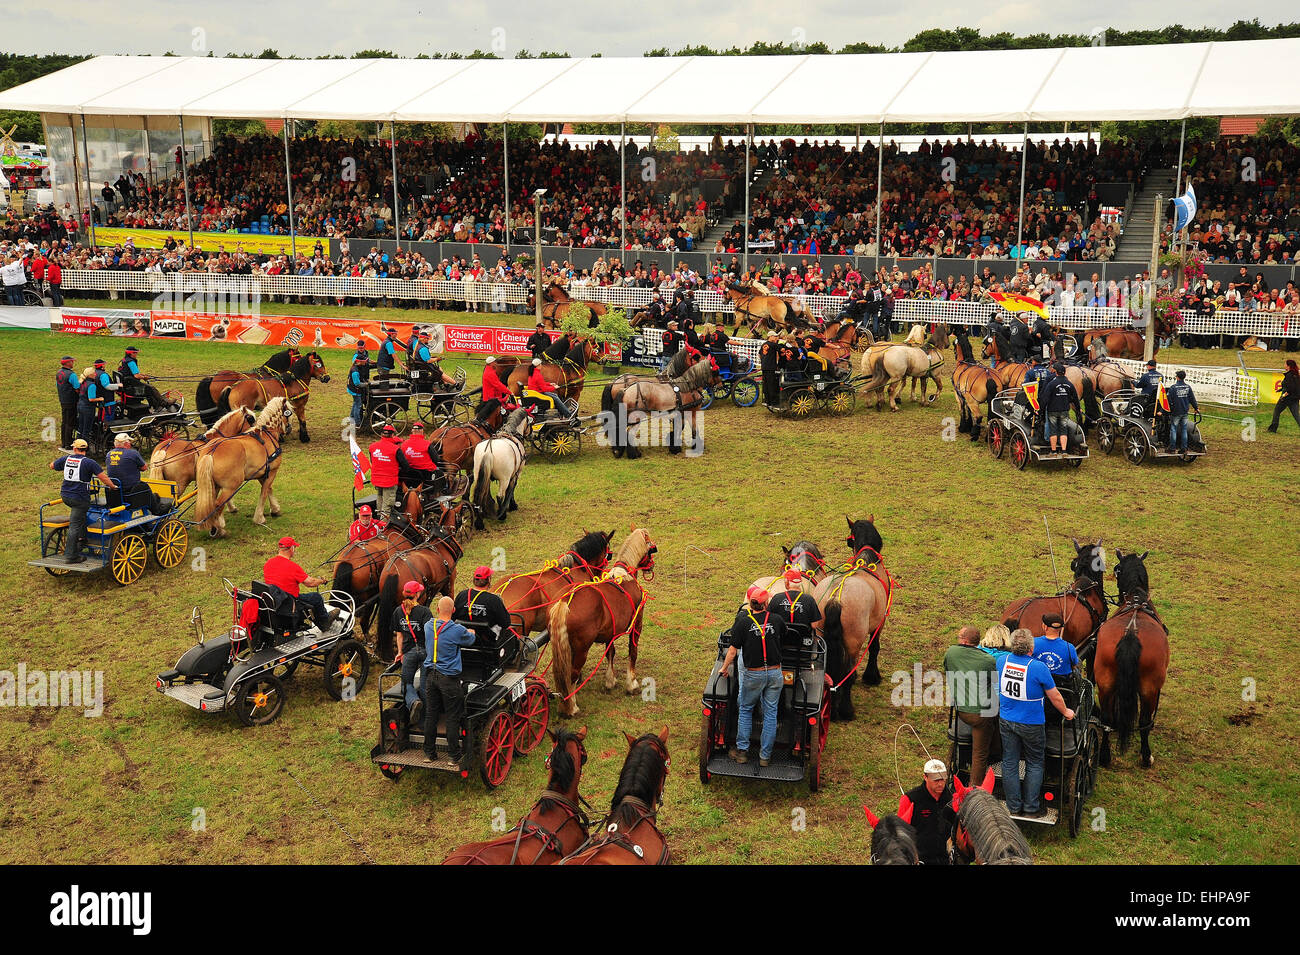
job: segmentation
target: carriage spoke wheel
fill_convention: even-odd
[[[239,722],[245,726],[257,726],[269,724],[277,718],[283,709],[285,700],[284,688],[279,678],[268,672],[238,684],[232,690],[232,709]]]
[[[856,401],[855,393],[851,389],[841,388],[833,393],[829,401],[829,411],[832,416],[841,417],[847,416],[853,413]]]
[[[1146,437],[1141,428],[1136,425],[1131,425],[1124,434],[1124,451],[1125,457],[1132,465],[1140,465],[1146,458],[1148,449]]]
[[[808,774],[808,783],[810,792],[817,792],[821,785],[821,771],[822,757],[829,729],[833,684],[829,676],[824,676],[822,704],[816,718],[818,725],[813,728],[815,734],[809,755]]]
[[[399,435],[405,433],[408,423],[408,411],[395,401],[382,401],[374,406],[370,411],[367,420],[371,433],[377,436],[382,434],[383,427],[390,424]]]
[[[542,449],[547,458],[552,461],[561,461],[570,460],[578,456],[581,450],[581,434],[577,430],[561,428],[552,428],[542,439]]]
[[[811,415],[815,407],[815,398],[811,390],[806,388],[797,390],[790,396],[789,405],[789,414],[794,418],[803,419]]]
[[[48,557],[62,556],[65,552],[67,529],[62,527],[46,531],[42,544],[42,557]],[[52,576],[60,577],[70,573],[66,568],[45,567],[46,572]]]
[[[750,407],[757,402],[759,395],[759,388],[757,383],[751,379],[744,379],[733,383],[731,399],[737,407]]]
[[[1011,462],[1017,470],[1023,470],[1027,464],[1030,456],[1030,450],[1028,442],[1024,436],[1018,432],[1011,436],[1010,445]]]
[[[1086,795],[1087,779],[1088,773],[1083,754],[1074,757],[1067,780],[1065,789],[1067,802],[1069,835],[1073,838],[1077,836],[1082,824],[1083,814],[1083,803]]]
[[[510,713],[505,710],[500,710],[494,715],[481,737],[480,746],[480,772],[484,782],[489,789],[494,789],[505,780],[511,767],[514,751],[514,723]]]
[[[323,677],[326,691],[335,700],[353,700],[364,686],[368,675],[370,662],[365,647],[358,640],[348,638],[341,641],[330,650],[326,658]]]
[[[700,393],[699,410],[707,410],[712,407],[715,399],[715,393],[713,387],[707,387]]]
[[[165,569],[170,569],[179,565],[186,555],[188,548],[188,532],[184,523],[176,518],[168,518],[157,530],[154,541],[154,551],[158,564]]]
[[[115,543],[112,550],[111,563],[112,574],[118,584],[124,586],[134,583],[142,574],[147,561],[148,551],[144,540],[140,535],[127,533],[120,536]]]
[[[522,756],[533,751],[545,736],[549,721],[549,694],[544,683],[536,678],[529,677],[527,689],[515,708],[513,749]]]
[[[468,503],[463,502],[456,507],[455,528],[456,539],[462,544],[468,543],[474,537],[474,528],[473,511]]]
[[[1109,420],[1104,420],[1098,424],[1097,437],[1099,450],[1107,454],[1111,453],[1115,445],[1115,425]]]
[[[999,459],[1003,456],[1006,446],[1006,431],[1000,422],[994,421],[989,424],[987,431],[987,441],[991,454],[995,459]]]
[[[706,712],[702,717],[702,722],[699,745],[699,776],[701,783],[707,785],[712,777],[707,768],[712,751],[712,716]]]

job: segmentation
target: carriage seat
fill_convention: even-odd
[[[492,681],[516,656],[519,640],[510,629],[499,635],[495,634],[486,623],[457,621],[476,634],[475,644],[461,648],[462,668],[461,681],[483,684]]]
[[[1086,740],[1092,708],[1092,685],[1084,678],[1075,674],[1054,676],[1054,680],[1067,706],[1075,710],[1075,719],[1067,722],[1050,702],[1045,701],[1046,717],[1045,735],[1046,753],[1055,756],[1073,756]]]
[[[282,642],[291,638],[303,627],[304,610],[293,597],[277,587],[258,581],[251,581],[250,588],[252,595],[257,598],[259,605],[259,626],[264,638],[263,645]]]

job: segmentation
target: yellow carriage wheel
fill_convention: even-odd
[[[144,540],[139,534],[123,534],[117,540],[112,549],[111,568],[114,579],[120,585],[125,586],[133,583],[141,577],[147,561],[148,551]]]
[[[154,539],[154,550],[157,561],[163,568],[170,569],[179,565],[184,558],[188,549],[188,531],[183,522],[171,517],[159,527]]]
[[[789,414],[795,418],[805,418],[812,414],[815,406],[815,399],[812,392],[807,389],[801,389],[791,396],[789,406]]]

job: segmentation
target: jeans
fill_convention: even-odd
[[[1169,450],[1188,451],[1188,414],[1171,415],[1169,427]]]
[[[80,555],[80,549],[85,537],[89,501],[70,497],[66,494],[61,495],[63,503],[70,508],[70,516],[65,545],[65,557],[70,560]]]
[[[5,289],[8,305],[13,306],[23,306],[23,285],[6,285]]]
[[[84,440],[89,441],[92,435],[94,425],[95,413],[94,407],[88,403],[82,402],[77,405],[77,416],[78,420],[77,435]]]
[[[1002,763],[1003,790],[1008,810],[1014,815],[1023,813],[1032,814],[1037,812],[1045,765],[1045,724],[1026,724],[1000,719],[999,726],[1003,749]],[[1019,762],[1023,758],[1026,765],[1023,787],[1019,776]]]
[[[452,758],[462,755],[462,735],[465,704],[465,692],[458,676],[448,676],[432,667],[425,667],[425,719],[424,752],[432,758],[436,758],[437,746],[437,726],[440,715],[445,712],[447,747]]]
[[[310,609],[318,627],[322,630],[327,628],[328,612],[324,600],[321,594],[314,592],[302,592],[296,599],[299,604],[303,604]]]
[[[354,395],[350,415],[354,423],[358,429],[362,427],[363,399],[363,395]]]
[[[1299,427],[1300,424],[1300,398],[1289,397],[1281,399],[1276,403],[1271,423],[1267,429],[1271,432],[1276,432],[1280,421],[1280,416],[1284,410],[1289,411]]]
[[[762,702],[762,726],[760,742],[760,759],[771,759],[776,736],[778,707],[783,681],[782,669],[778,666],[767,670],[747,670],[742,664],[737,667],[740,680],[737,740],[736,747],[740,752],[746,752],[750,744],[754,709]]]
[[[426,651],[422,645],[417,644],[403,652],[401,674],[405,701],[409,712],[418,698],[418,693],[416,685],[416,677],[420,672],[426,657]],[[421,687],[425,681],[421,679]]]
[[[61,283],[49,283],[49,287],[51,299],[51,303],[53,307],[60,308],[63,306],[63,298],[61,292]]]

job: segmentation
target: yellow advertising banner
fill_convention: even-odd
[[[1246,368],[1245,373],[1256,380],[1258,384],[1258,403],[1266,405],[1276,405],[1281,392],[1284,370],[1278,370],[1251,368]]]
[[[292,246],[290,236],[226,233],[194,232],[194,246],[206,252],[230,252],[241,251],[252,254],[290,254]],[[154,230],[127,228],[95,228],[96,243],[101,246],[124,246],[129,238],[137,249],[163,248],[166,240],[169,236],[178,243],[188,242],[188,232],[181,230]],[[327,246],[329,240],[300,235],[296,239],[299,248],[309,253],[317,241]]]

